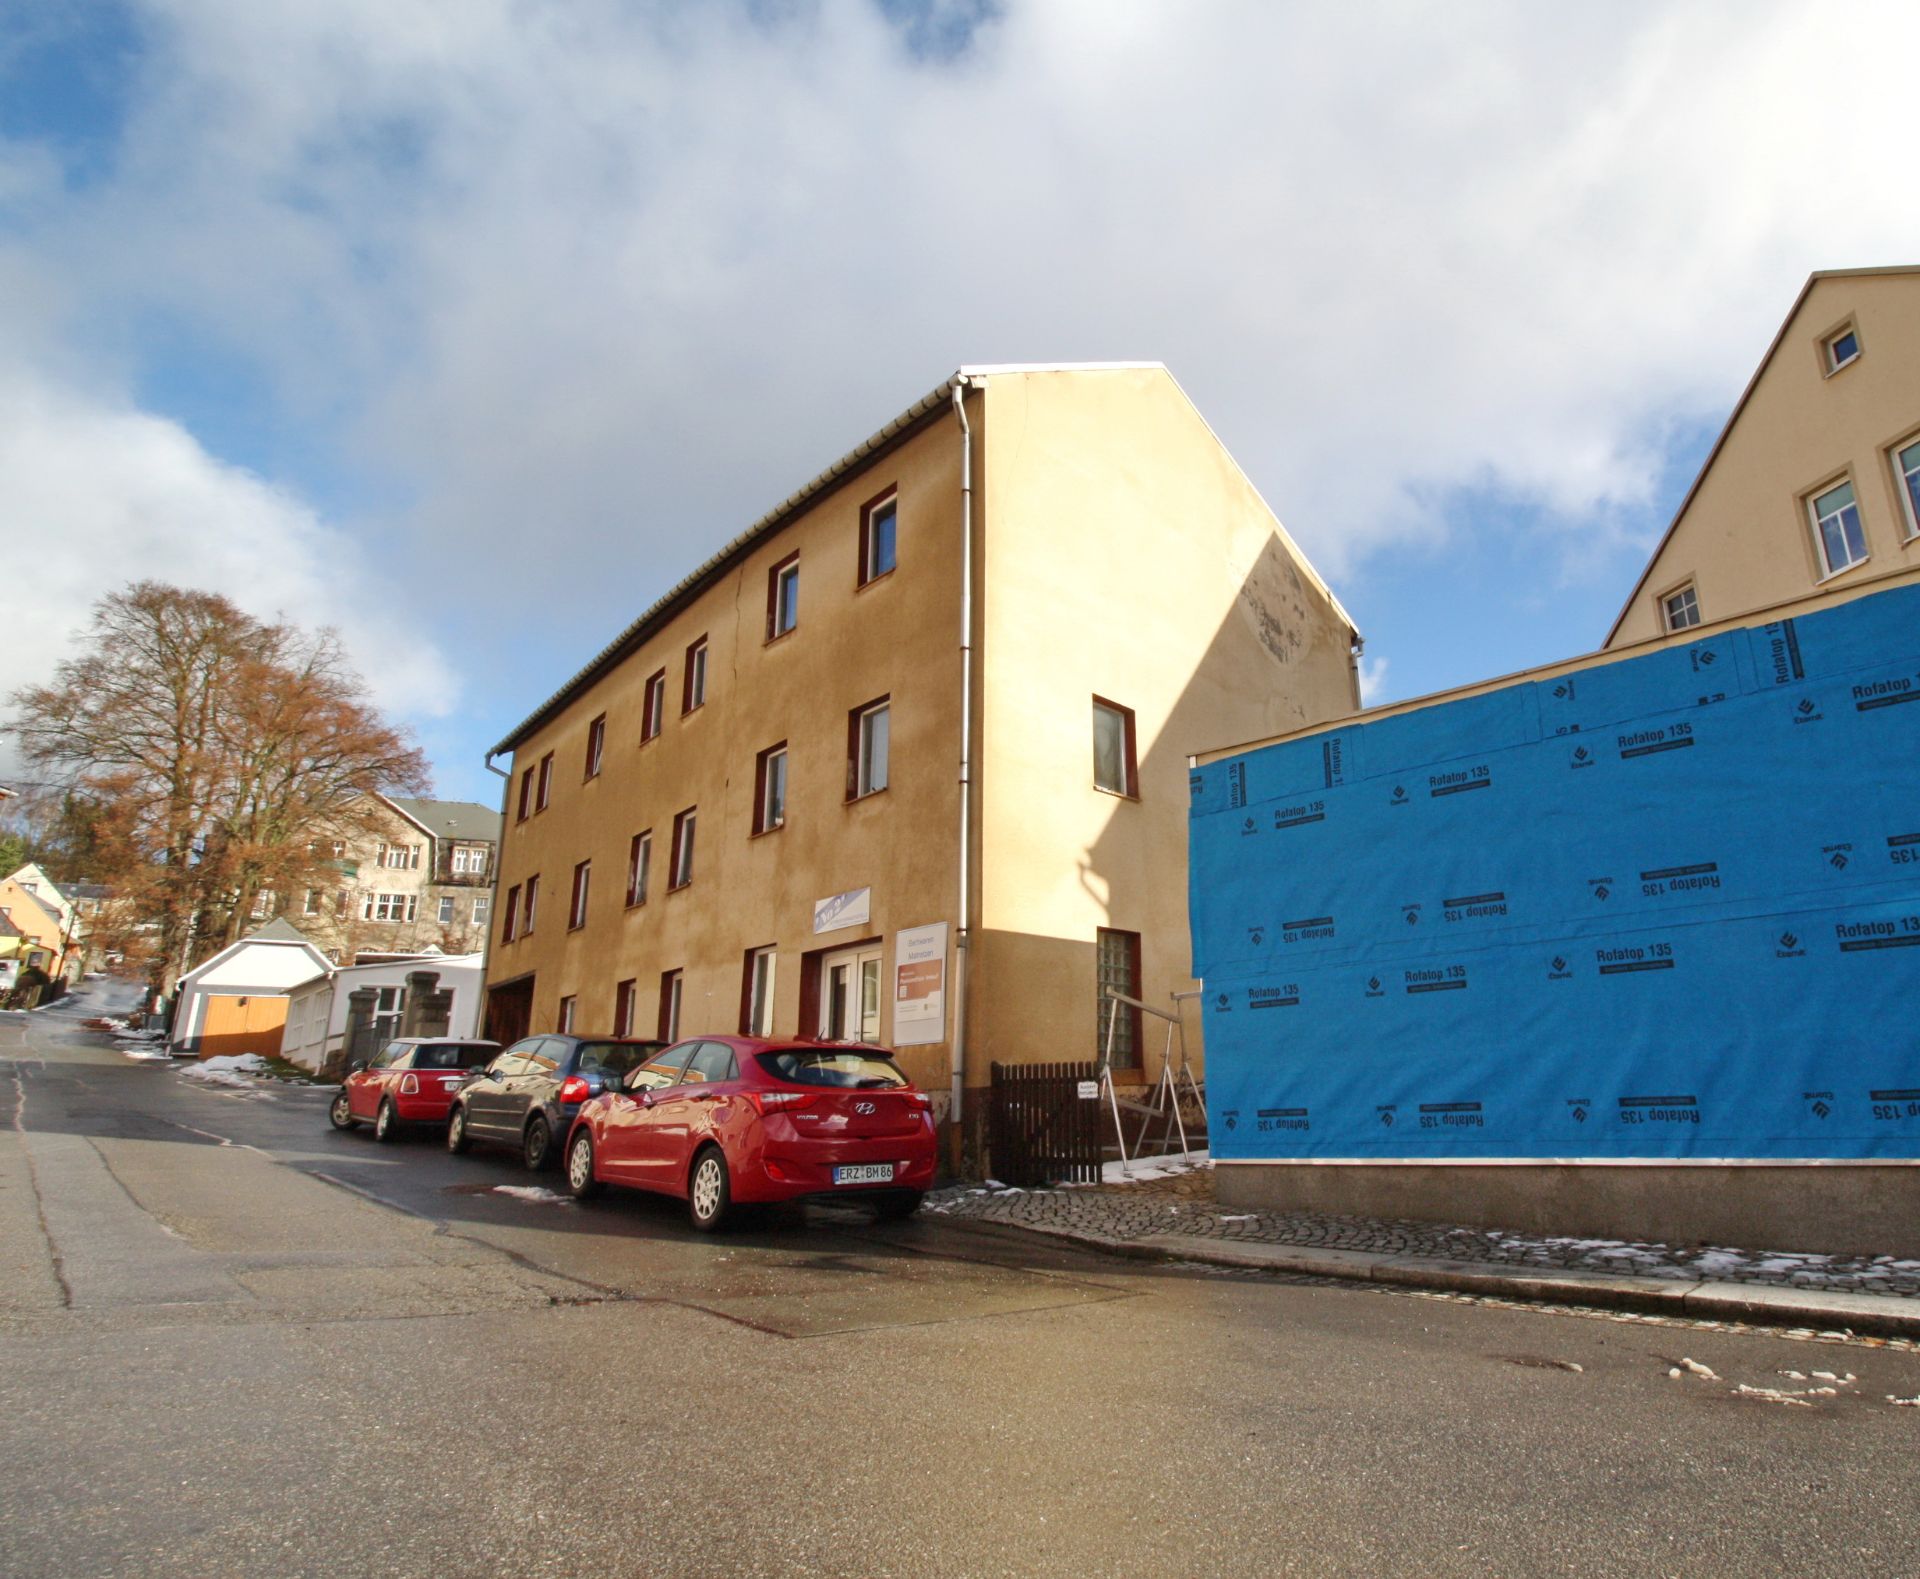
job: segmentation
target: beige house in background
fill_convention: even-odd
[[[1609,649],[1754,613],[1818,593],[1847,597],[1920,566],[1920,266],[1822,271],[1810,276],[1603,645]]]
[[[338,964],[350,964],[363,955],[413,955],[430,948],[452,956],[480,951],[491,924],[493,880],[501,820],[498,810],[473,803],[378,795],[372,829],[360,828],[332,844],[335,881],[290,897],[264,893],[253,909],[256,919],[282,916]]]
[[[1279,733],[1349,712],[1358,704],[1354,625],[1163,365],[963,368],[690,573],[494,749],[513,758],[488,979],[488,1035],[504,1041],[531,1029],[674,1034],[745,1031],[858,1037],[896,1047],[910,1075],[943,1098],[987,1084],[990,1062],[1092,1058],[1103,987],[1172,1008],[1171,993],[1192,988],[1186,907],[1188,756],[1213,742]],[[1121,1023],[1120,1062],[1155,1076],[1162,1038],[1129,1013]]]

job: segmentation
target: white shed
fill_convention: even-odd
[[[224,949],[180,979],[170,1046],[175,1054],[203,1057],[255,1053],[271,1056],[279,1054],[291,991],[325,975],[332,969],[324,954],[287,923],[277,920]]]
[[[434,954],[335,968],[323,978],[305,983],[290,995],[282,1056],[315,1071],[344,1044],[351,991],[367,986],[376,990],[376,1030],[380,1041],[399,1034],[406,1001],[406,977],[415,971],[435,971],[439,988],[453,993],[447,1036],[466,1038],[476,1035],[481,1003],[480,985],[483,954],[449,956]]]

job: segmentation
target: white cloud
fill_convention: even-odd
[[[1363,657],[1358,660],[1358,676],[1361,704],[1364,708],[1375,705],[1385,698],[1386,679],[1390,661],[1384,657]]]
[[[9,529],[8,641],[0,649],[0,699],[19,686],[47,679],[87,621],[91,605],[103,594],[145,577],[222,593],[259,618],[285,617],[304,626],[335,625],[380,704],[397,713],[434,716],[451,706],[457,685],[440,651],[416,632],[402,597],[387,593],[363,551],[289,493],[211,457],[176,423],[15,371],[0,369],[0,488]]]
[[[149,0],[155,27],[114,175],[34,213],[25,245],[70,298],[67,344],[131,378],[147,307],[174,313],[216,345],[258,360],[280,407],[410,501],[402,522],[347,523],[440,584],[462,621],[533,609],[535,664],[466,649],[504,675],[510,704],[534,699],[677,575],[963,361],[1164,357],[1323,571],[1349,579],[1381,548],[1436,539],[1455,491],[1478,488],[1536,513],[1543,580],[1646,523],[1670,428],[1725,412],[1809,268],[1902,261],[1910,241],[1886,159],[1908,143],[1906,64],[1920,45],[1920,13],[1901,3],[1854,7],[1845,92],[1817,91],[1832,15],[1816,4],[1374,6],[1113,4],[1113,0],[1012,0],[954,60],[923,61],[865,0],[758,9],[476,0]]]

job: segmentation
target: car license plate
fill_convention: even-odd
[[[836,1166],[833,1171],[833,1180],[836,1185],[892,1182],[894,1175],[894,1164],[878,1164]]]

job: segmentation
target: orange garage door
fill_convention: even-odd
[[[280,1053],[288,1003],[284,996],[264,995],[241,996],[209,994],[206,1003],[199,1057],[230,1056],[246,1053],[276,1056]]]

